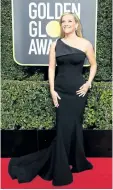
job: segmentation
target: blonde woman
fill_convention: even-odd
[[[25,182],[29,182],[33,179],[38,175],[46,180],[52,180],[52,185],[57,186],[66,185],[72,183],[73,179],[72,173],[92,169],[93,165],[86,159],[84,150],[83,139],[83,131],[82,126],[83,116],[85,105],[87,99],[88,91],[94,78],[96,73],[97,67],[95,56],[92,44],[87,39],[83,38],[81,30],[81,26],[80,21],[76,14],[69,12],[63,14],[60,19],[61,32],[61,36],[58,40],[53,42],[50,49],[49,58],[49,65],[48,72],[51,96],[56,110],[56,135],[49,147],[31,154],[27,155],[17,158],[11,158],[8,168],[9,173],[12,179],[17,179],[19,183]],[[86,55],[89,60],[91,66],[90,71],[89,77],[86,82],[82,75],[82,70],[84,62]],[[56,61],[58,68],[58,74],[55,80],[55,75]]]

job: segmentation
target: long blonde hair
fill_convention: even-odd
[[[75,31],[77,36],[82,38],[83,37],[82,32],[82,27],[79,17],[74,13],[70,12],[66,12],[62,14],[59,21],[60,27],[60,38],[64,38],[65,34],[62,29],[61,27],[62,21],[62,17],[69,14],[73,15],[73,16],[75,20],[76,23],[77,21],[78,25],[77,30]]]

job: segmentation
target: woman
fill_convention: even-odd
[[[96,73],[97,66],[94,52],[92,44],[87,40],[82,37],[80,21],[76,14],[71,13],[64,13],[61,17],[60,21],[61,31],[61,36],[58,40],[53,42],[50,49],[49,58],[49,66],[48,73],[49,77],[50,91],[52,98],[56,111],[56,130],[57,134],[51,143],[49,147],[31,154],[23,156],[19,158],[12,158],[9,163],[8,171],[13,180],[17,178],[19,183],[28,182],[38,175],[46,180],[52,180],[52,184],[56,186],[62,185],[66,185],[72,182],[73,178],[72,173],[79,172],[93,168],[93,165],[86,159],[83,144],[83,131],[82,127],[83,115],[87,98],[88,90],[91,86],[91,84]],[[88,81],[85,81],[82,75],[82,70],[84,62],[86,56],[88,57],[91,67]],[[56,61],[58,66],[58,74],[55,80],[55,71]]]

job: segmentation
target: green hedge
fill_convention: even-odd
[[[90,92],[88,98],[87,106],[86,107],[84,117],[84,127],[87,128],[104,129],[112,129],[112,107],[111,109],[112,101],[112,83],[110,82],[95,82],[94,85],[93,89]]]
[[[18,80],[23,80],[23,79],[28,77],[28,79],[30,75],[34,75],[36,71],[40,74],[40,72],[42,73],[46,72],[47,74],[47,70],[46,67],[35,67],[29,66],[29,67],[17,65],[18,64],[14,62],[12,52],[12,28],[11,7],[11,0],[2,0],[1,3],[1,17],[2,15],[1,22],[1,33],[2,49],[1,53],[2,69],[2,79],[13,80],[11,79]],[[96,51],[97,56],[98,72],[96,73],[95,80],[111,80],[112,70],[112,1],[110,0],[98,0],[98,15],[97,22],[98,20],[97,27],[97,53]]]
[[[48,82],[44,82],[18,81],[12,81],[3,80],[2,83],[2,129],[14,129],[16,124],[17,125],[21,126],[21,129],[41,129],[45,128],[46,129],[50,129],[54,127],[55,121],[55,108],[53,104],[49,89],[49,85]],[[111,129],[112,127],[111,114],[111,83],[107,82],[93,82],[93,84],[88,96],[87,103],[86,108],[85,106],[84,119],[83,128],[106,129]]]
[[[97,26],[97,48],[96,52],[97,56],[98,71],[95,78],[97,80],[112,80],[112,1],[110,0],[98,0],[98,9]]]

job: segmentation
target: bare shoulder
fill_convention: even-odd
[[[85,52],[87,56],[89,59],[90,60],[92,60],[92,57],[95,61],[95,50],[91,42],[89,42],[91,41],[84,38],[83,39],[85,46]]]
[[[85,38],[82,38],[83,43],[87,50],[88,49],[93,49],[93,46],[91,42]]]

